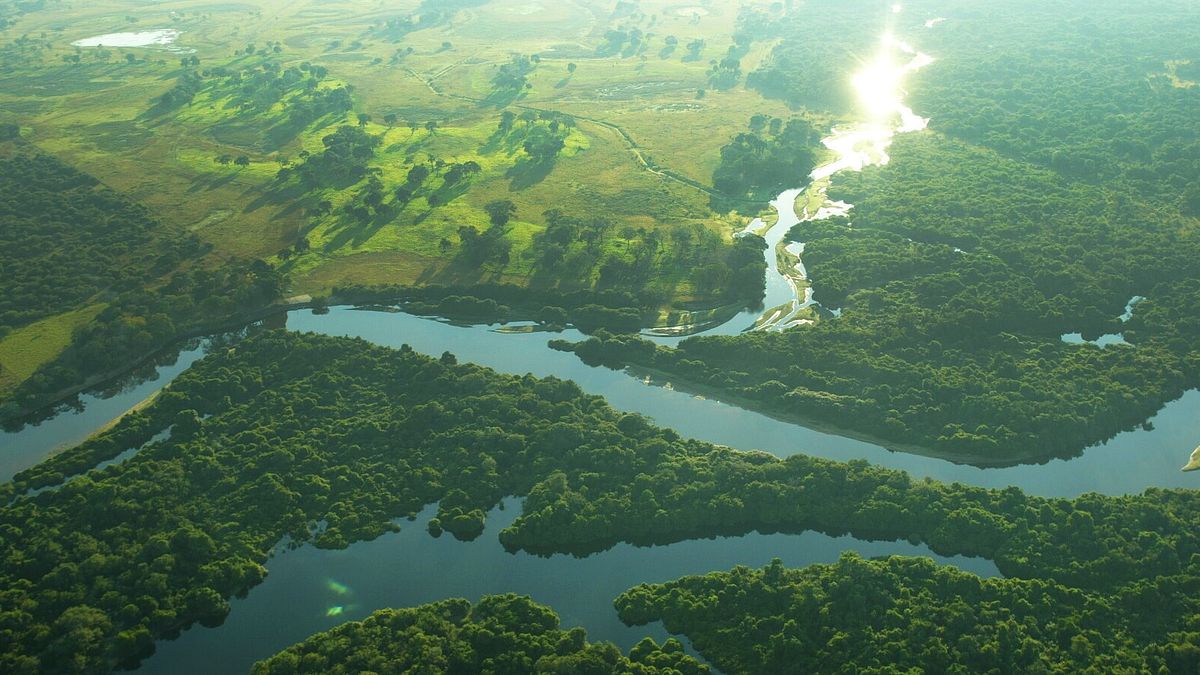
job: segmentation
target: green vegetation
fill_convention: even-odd
[[[1191,178],[1200,159],[1195,142],[1200,89],[1171,87],[1164,75],[1146,79],[1143,67],[1189,56],[1181,46],[1196,43],[1200,24],[1171,1],[1134,17],[1116,4],[1087,14],[1088,30],[1062,31],[1084,7],[1022,3],[986,12],[964,6],[939,7],[954,23],[915,35],[938,61],[911,79],[917,111],[932,114],[931,132],[897,137],[889,165],[836,175],[828,195],[856,205],[849,218],[797,225],[788,238],[805,242],[804,260],[817,301],[842,316],[784,332],[692,339],[669,351],[623,339],[595,339],[577,350],[593,362],[653,367],[713,392],[791,418],[828,424],[903,449],[986,466],[1070,456],[1143,423],[1162,406],[1200,383],[1192,282],[1200,273],[1200,228],[1192,211]],[[822,54],[827,41],[784,39],[758,77],[770,80],[780,74],[810,92],[811,68],[845,68],[843,55]],[[1091,338],[1122,332],[1129,345],[1108,349],[1061,342],[1068,332]],[[858,19],[854,3],[829,10],[833,27]],[[1121,315],[1133,296],[1146,296],[1127,322]],[[871,36],[858,29],[846,38],[869,46]],[[812,16],[803,9],[791,18],[799,27]],[[1018,72],[1020,85],[999,85]]]
[[[214,270],[192,267],[207,249],[196,237],[177,234],[162,226],[143,208],[87,175],[17,143],[0,158],[0,219],[6,224],[0,237],[0,277],[4,286],[0,303],[0,416],[5,418],[28,413],[105,376],[118,372],[189,332],[220,325],[276,301],[282,288],[278,274],[260,261],[256,267],[227,263]]]
[[[529,245],[549,224],[544,214],[551,207],[572,218],[608,220],[615,233],[632,232],[605,244],[603,253],[624,259],[624,248],[655,232],[663,243],[654,284],[669,302],[718,304],[725,300],[692,288],[687,256],[672,250],[670,228],[704,228],[716,243],[708,258],[722,258],[742,218],[711,211],[705,189],[721,148],[745,118],[746,97],[778,116],[786,109],[738,88],[695,105],[694,92],[709,80],[707,57],[725,49],[735,32],[735,9],[712,11],[702,22],[681,14],[666,0],[654,0],[637,11],[596,14],[598,25],[581,33],[589,13],[567,5],[530,12],[524,0],[437,2],[368,13],[351,2],[208,5],[185,2],[162,9],[116,1],[69,11],[25,14],[11,30],[27,36],[6,46],[0,75],[1,123],[19,123],[38,146],[144,202],[168,227],[193,231],[222,256],[267,260],[291,273],[297,294],[351,284],[462,285],[485,283],[553,284],[559,276],[536,271]],[[355,184],[300,190],[294,181],[276,181],[277,169],[294,169],[325,150],[321,142],[343,125],[356,126],[379,141]],[[71,49],[68,41],[104,29],[129,30],[154,24],[181,30],[180,45],[196,52],[170,56],[153,50]],[[519,210],[503,236],[510,255],[489,257],[480,270],[463,251],[461,228],[487,229],[486,203],[510,198]],[[699,44],[694,59],[645,63],[629,54],[595,55],[608,29],[640,34],[641,48],[656,49],[666,31]],[[520,118],[514,133],[492,137],[499,114]],[[474,165],[479,171],[443,186],[447,167]],[[572,53],[569,45],[547,45],[545,35],[577,35],[584,42]],[[416,165],[432,168],[427,184],[408,185],[406,176]],[[738,59],[752,63],[761,50],[743,39]],[[671,109],[685,125],[665,124],[654,109]]]
[[[1200,19],[1188,0],[1125,3],[945,0],[946,24],[926,30],[918,6],[888,14],[889,29],[936,59],[904,82],[905,102],[931,119],[929,130],[896,138],[888,165],[839,174],[804,196],[853,202],[850,216],[799,224],[787,238],[803,244],[816,321],[784,331],[687,339],[670,349],[630,334],[667,316],[719,316],[762,300],[764,238],[734,235],[766,200],[811,172],[824,129],[865,118],[847,83],[880,40],[874,3],[679,3],[662,0],[587,5],[521,0],[423,0],[365,10],[361,0],[234,3],[0,2],[0,418],[17,417],[129,367],[175,340],[276,312],[285,295],[384,303],[464,321],[536,320],[547,330],[572,324],[594,337],[577,344],[551,343],[594,364],[666,372],[678,385],[913,451],[986,466],[1067,457],[1141,423],[1200,380]],[[429,535],[479,538],[488,512],[510,495],[523,498],[522,513],[498,537],[508,552],[587,555],[624,542],[643,546],[748,532],[819,533],[924,544],[937,554],[988,558],[1005,577],[987,580],[924,560],[895,558],[786,570],[780,564],[633,588],[616,601],[627,623],[662,620],[725,671],[1193,672],[1200,668],[1200,494],[1187,490],[1058,499],[923,480],[868,464],[742,452],[683,438],[555,378],[518,377],[353,340],[268,331],[211,353],[156,397],[97,434],[0,486],[0,672],[96,673],[135,666],[180,630],[223,622],[232,599],[259,584],[279,546],[339,548],[396,531],[399,521],[437,503]],[[628,655],[560,626],[553,611],[512,595],[387,611],[305,641],[256,667],[258,673],[441,670],[461,672],[706,672],[676,641],[639,643]],[[181,51],[70,47],[75,38],[152,26],[179,29]],[[1087,339],[1120,332],[1121,345],[1064,343],[1076,331]]]
[[[71,343],[73,334],[97,316],[105,308],[102,304],[87,307],[35,322],[11,332],[0,340],[0,397],[9,397],[17,387],[35,373],[39,367],[60,355]]]
[[[416,514],[428,503],[440,504],[430,527],[466,540],[480,536],[487,511],[508,495],[526,496],[522,514],[500,537],[510,551],[589,553],[626,541],[647,544],[756,530],[840,534],[924,542],[940,554],[986,556],[1008,577],[1043,580],[1110,595],[1148,580],[1191,579],[1200,558],[1200,537],[1191,525],[1200,515],[1200,502],[1192,492],[1152,490],[1138,497],[1031,498],[1014,488],[992,490],[914,480],[902,472],[798,456],[782,460],[686,440],[635,415],[620,414],[567,381],[498,375],[445,354],[437,361],[410,351],[376,348],[358,340],[269,332],[203,359],[146,406],[97,437],[23,472],[0,490],[16,499],[0,510],[1,595],[6,641],[18,647],[0,656],[5,672],[76,672],[138,662],[154,641],[196,622],[218,624],[229,610],[226,599],[259,583],[269,551],[284,538],[335,549],[397,529],[396,519]],[[144,445],[132,458],[98,471],[88,469],[169,429],[170,437]],[[1183,629],[1182,614],[1163,617],[1163,634]]]
[[[0,337],[12,329],[73,309],[107,291],[121,291],[139,288],[198,252],[199,242],[194,239],[176,241],[166,235],[146,210],[99,184],[96,180],[50,157],[27,150],[20,145],[0,149],[0,236]]]
[[[470,673],[616,673],[634,675],[709,673],[709,669],[683,652],[682,644],[671,638],[662,647],[646,637],[626,655],[610,643],[588,643],[584,629],[560,630],[558,616],[549,608],[536,604],[526,597],[507,595],[486,597],[473,607],[467,600],[454,599],[410,609],[382,610],[362,621],[349,623],[312,637],[254,666],[253,675],[334,674],[422,672]]]
[[[16,388],[13,400],[27,411],[54,400],[86,383],[120,371],[163,348],[182,336],[203,333],[228,324],[243,321],[255,312],[271,305],[280,297],[281,281],[277,273],[261,260],[249,265],[230,264],[213,271],[198,268],[173,275],[160,287],[133,290],[115,297],[92,321],[77,327],[68,346],[53,360],[42,365]]]
[[[779,118],[772,119],[762,115],[755,115],[750,122],[750,131],[736,136],[731,143],[721,149],[721,163],[713,176],[713,186],[727,197],[767,203],[785,190],[804,183],[817,162],[815,149],[821,134],[806,120],[794,118],[785,122]]]
[[[631,589],[616,601],[623,620],[634,625],[662,619],[671,632],[686,634],[706,657],[725,673],[832,672],[878,673],[905,672],[1194,672],[1200,665],[1200,636],[1194,623],[1196,579],[1167,579],[1137,583],[1112,596],[1078,591],[1052,582],[981,578],[923,559],[895,557],[871,561],[848,552],[835,565],[816,565],[800,570],[785,570],[778,560],[760,571],[744,568]]]
[[[709,204],[721,147],[740,130],[747,105],[779,119],[794,115],[738,85],[741,71],[761,59],[781,11],[764,4],[691,16],[664,0],[581,23],[587,13],[566,5],[530,13],[524,0],[440,2],[367,14],[352,2],[207,5],[183,2],[168,8],[116,1],[45,12],[41,2],[0,3],[0,79],[0,143],[30,144],[28,152],[4,153],[9,181],[80,179],[57,216],[33,202],[39,193],[5,189],[24,251],[5,251],[5,276],[13,285],[0,307],[0,332],[45,319],[59,333],[76,328],[73,312],[137,292],[153,294],[171,277],[199,266],[224,276],[244,261],[266,260],[291,295],[327,296],[333,288],[451,286],[470,297],[472,287],[513,284],[541,292],[612,291],[637,295],[639,315],[647,325],[673,314],[755,305],[762,293],[752,243],[732,241],[746,217]],[[97,367],[51,363],[61,339],[0,376],[0,401],[5,418],[43,404],[101,375]],[[181,31],[179,54],[155,49],[75,48],[69,42],[99,33],[166,27]],[[254,312],[257,301],[222,317],[207,313],[201,321],[164,311],[180,336]],[[164,344],[164,332],[138,330],[138,350]],[[85,227],[62,228],[76,208],[107,210],[87,214]],[[545,35],[578,35],[581,45],[546,45]],[[55,274],[69,268],[83,275],[79,283],[52,283]],[[496,223],[489,204],[511,203],[507,217]],[[41,180],[26,175],[31,157],[45,164]],[[682,53],[653,60],[649,57],[673,42]],[[12,398],[25,376],[41,367],[40,377]],[[26,234],[33,222],[54,246]],[[622,43],[612,55],[602,46],[612,37]],[[695,91],[715,87],[701,104]]]

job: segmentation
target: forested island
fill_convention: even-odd
[[[685,653],[679,641],[670,638],[661,646],[649,638],[643,639],[626,655],[610,643],[589,643],[582,628],[563,630],[554,611],[517,595],[487,596],[473,606],[466,600],[454,599],[414,608],[378,611],[363,621],[348,623],[311,638],[253,666],[252,675],[344,674],[421,672],[460,673],[610,673],[626,675],[697,675],[710,672],[707,667]]]
[[[849,552],[835,565],[815,565],[799,570],[785,569],[778,560],[760,571],[742,567],[662,584],[637,586],[615,601],[623,620],[633,625],[662,620],[671,632],[684,634],[720,671],[731,674],[792,672],[887,673],[900,671],[958,673],[985,672],[1194,672],[1200,665],[1200,636],[1189,618],[1196,612],[1194,577],[1160,579],[1133,584],[1114,596],[1082,591],[1052,582],[1015,579],[984,579],[925,559],[896,557],[869,561]]]
[[[1153,490],[1130,497],[1035,498],[1013,488],[994,490],[914,480],[903,472],[797,456],[783,460],[688,440],[637,415],[621,414],[568,381],[499,375],[446,354],[438,359],[349,339],[270,331],[201,360],[143,409],[128,415],[112,429],[21,474],[0,489],[12,501],[0,510],[3,595],[0,604],[14,649],[0,656],[3,670],[76,672],[135,664],[153,651],[153,642],[194,624],[219,624],[229,610],[227,598],[250,590],[264,578],[269,551],[283,539],[336,549],[395,530],[397,520],[439,503],[430,531],[472,540],[482,532],[485,514],[507,495],[525,496],[522,514],[500,537],[509,550],[586,554],[625,541],[643,545],[755,531],[851,533],[863,538],[924,542],[940,554],[986,556],[1009,578],[1041,580],[1108,595],[1155,581],[1158,594],[1194,574],[1200,539],[1191,525],[1200,514],[1200,500],[1190,491]],[[145,444],[133,457],[95,472],[90,467]]]

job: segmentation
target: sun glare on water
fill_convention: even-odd
[[[879,54],[861,70],[853,76],[852,83],[860,103],[873,120],[880,121],[893,114],[900,103],[900,88],[902,72],[894,63],[890,49],[881,49]]]
[[[890,33],[883,36],[877,55],[852,77],[852,83],[860,104],[872,122],[883,123],[897,117],[901,118],[899,132],[923,129],[926,121],[918,117],[903,102],[903,86],[906,76],[933,62],[932,58],[915,50],[907,44],[896,39]],[[897,60],[898,55],[909,57],[901,62]]]

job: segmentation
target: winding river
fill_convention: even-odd
[[[519,500],[510,499],[489,515],[484,535],[470,544],[426,535],[424,525],[433,514],[432,505],[399,532],[337,552],[306,547],[280,553],[268,563],[270,576],[244,599],[235,600],[228,621],[216,629],[193,628],[174,641],[159,643],[158,652],[140,671],[177,674],[246,671],[252,663],[316,632],[384,607],[406,606],[459,596],[475,599],[490,593],[521,592],[556,609],[566,626],[583,625],[592,639],[611,640],[626,648],[644,636],[667,637],[661,626],[627,628],[618,621],[610,603],[618,593],[638,583],[663,581],[743,564],[760,566],[779,556],[789,567],[834,561],[843,550],[855,550],[869,556],[892,554],[927,555],[982,575],[997,574],[994,564],[978,559],[940,557],[907,542],[874,542],[816,534],[753,534],[645,548],[623,545],[583,559],[505,553],[495,535],[519,513]],[[991,487],[1016,486],[1035,495],[1070,497],[1084,493],[1129,494],[1151,487],[1192,487],[1196,483],[1178,469],[1200,432],[1200,392],[1193,391],[1166,406],[1152,421],[1153,429],[1127,432],[1072,459],[1009,468],[983,469],[911,454],[895,453],[874,444],[802,427],[617,371],[586,366],[573,355],[547,348],[548,333],[501,332],[485,326],[460,326],[402,313],[339,307],[320,315],[308,310],[294,310],[285,316],[288,329],[357,337],[394,348],[404,344],[435,357],[445,351],[505,373],[560,377],[576,381],[585,391],[605,397],[616,408],[640,413],[689,437],[747,450],[762,449],[783,457],[800,452],[841,461],[862,460],[943,481]],[[863,100],[879,114],[874,121],[836,129],[824,142],[836,159],[812,171],[810,187],[785,192],[773,204],[780,216],[774,225],[752,224],[767,239],[767,317],[757,310],[743,312],[705,334],[734,334],[749,329],[788,329],[798,312],[814,303],[803,263],[781,271],[777,251],[781,246],[794,258],[803,253],[803,243],[786,243],[783,238],[797,223],[848,213],[852,206],[823,198],[830,179],[839,172],[888,162],[887,148],[895,134],[922,129],[926,122],[904,106],[899,95],[902,78],[933,60],[889,36],[882,43],[879,59],[855,79]],[[66,447],[78,443],[169,383],[219,341],[205,338],[184,346],[177,357],[157,366],[151,377],[98,394],[82,395],[79,406],[21,431],[0,434],[0,481]],[[795,202],[806,191],[825,202],[812,212],[796,213]],[[583,339],[570,329],[553,337]],[[670,344],[681,338],[656,338]]]
[[[283,553],[267,564],[271,575],[245,599],[235,600],[229,620],[217,629],[193,628],[174,641],[163,643],[141,670],[152,673],[245,672],[252,663],[315,632],[389,606],[407,606],[448,597],[476,598],[490,593],[520,592],[557,609],[566,625],[583,625],[591,636],[628,647],[643,636],[666,637],[661,626],[628,629],[618,621],[610,603],[618,593],[638,583],[662,581],[742,564],[760,566],[777,556],[790,566],[833,561],[845,549],[872,556],[891,554],[930,555],[928,549],[905,542],[873,542],[809,533],[798,535],[748,535],[645,548],[623,545],[583,559],[564,556],[545,558],[504,552],[495,535],[518,514],[519,501],[511,500],[490,515],[485,535],[470,544],[426,535],[423,525],[434,512],[428,510],[399,532],[340,551],[323,551],[308,547]],[[1033,494],[1070,497],[1086,492],[1134,494],[1152,486],[1189,487],[1195,483],[1178,469],[1190,442],[1200,435],[1200,392],[1191,392],[1166,407],[1153,420],[1154,430],[1128,432],[1071,460],[1055,460],[1041,466],[981,469],[916,455],[890,452],[883,447],[802,427],[631,376],[627,372],[585,366],[576,356],[547,348],[548,333],[503,333],[485,326],[461,326],[402,313],[338,307],[321,316],[309,310],[294,310],[285,317],[288,329],[362,338],[385,346],[407,345],[435,357],[445,351],[502,372],[574,379],[585,391],[605,397],[618,409],[638,412],[692,437],[741,449],[762,449],[784,456],[801,452],[838,460],[863,460],[935,479],[993,487],[1015,485]],[[126,385],[108,396],[85,395],[80,409],[63,413],[35,427],[0,436],[3,479],[41,460],[56,448],[78,442],[164,386],[218,342],[201,340],[182,351],[173,362],[158,366],[152,380]],[[988,560],[933,557],[985,576],[997,572]],[[554,336],[580,340],[584,335],[569,330]]]

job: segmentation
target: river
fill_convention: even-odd
[[[557,611],[564,627],[584,626],[591,640],[610,640],[627,650],[647,635],[661,642],[669,636],[660,624],[630,628],[621,623],[611,603],[620,593],[640,583],[661,583],[684,576],[728,569],[739,564],[762,567],[775,557],[792,567],[835,562],[842,551],[855,550],[865,556],[924,555],[985,576],[997,576],[996,566],[987,560],[933,556],[926,547],[902,542],[864,542],[848,537],[835,538],[812,532],[796,535],[751,535],[682,542],[668,546],[640,547],[623,544],[583,559],[566,556],[538,557],[524,553],[508,554],[499,543],[496,535],[517,517],[520,500],[508,499],[503,509],[490,512],[484,534],[473,543],[458,542],[448,535],[433,540],[423,528],[437,510],[431,506],[399,532],[337,551],[325,551],[309,546],[283,553],[268,563],[270,575],[243,600],[234,600],[228,621],[216,629],[189,629],[177,641],[159,643],[158,652],[137,671],[151,675],[198,675],[246,672],[251,664],[309,636],[349,620],[358,620],[380,608],[413,606],[452,597],[464,597],[474,601],[485,595],[512,592],[529,596]]]
[[[1140,492],[1149,487],[1193,487],[1196,480],[1178,471],[1200,434],[1200,392],[1190,392],[1168,405],[1151,420],[1154,429],[1126,432],[1069,460],[1055,459],[1044,464],[985,469],[907,453],[892,452],[881,446],[788,423],[755,412],[674,389],[669,382],[646,382],[625,372],[586,366],[575,355],[550,349],[546,343],[552,338],[579,340],[586,336],[571,329],[560,333],[507,333],[485,326],[461,326],[402,313],[336,307],[325,315],[298,309],[285,316],[288,329],[363,338],[374,343],[393,347],[408,344],[418,351],[435,356],[449,350],[461,359],[512,374],[552,375],[577,382],[587,392],[605,397],[617,409],[640,413],[689,437],[745,450],[763,450],[781,456],[803,453],[841,461],[858,459],[942,481],[1001,488],[1012,484],[1034,495],[1070,497],[1089,492],[1120,495]],[[0,434],[0,480],[9,480],[15,472],[35,464],[57,449],[81,440],[168,383],[208,349],[210,341],[200,341],[181,352],[174,362],[158,366],[153,381],[129,385],[104,399],[92,393],[83,397],[83,409],[69,411],[18,432]]]
[[[234,600],[228,621],[216,629],[192,628],[175,641],[163,642],[140,672],[178,674],[246,671],[252,663],[314,633],[385,607],[407,606],[459,596],[474,600],[485,594],[517,591],[555,608],[566,626],[583,625],[593,639],[612,640],[626,649],[643,636],[667,637],[661,625],[629,629],[619,622],[610,603],[617,594],[639,583],[660,582],[742,564],[760,566],[779,556],[789,567],[834,561],[843,550],[855,550],[867,556],[894,554],[925,555],[985,576],[998,573],[990,561],[934,556],[927,548],[903,542],[872,542],[813,533],[716,538],[645,548],[624,545],[581,559],[565,556],[540,557],[504,552],[495,535],[519,513],[519,500],[511,499],[490,514],[484,534],[471,544],[427,535],[423,526],[434,513],[432,505],[399,532],[340,551],[322,551],[309,546],[281,553],[268,562],[269,577],[244,599]],[[617,409],[641,413],[683,435],[744,450],[764,450],[782,457],[802,452],[840,461],[861,460],[943,481],[1000,488],[1012,485],[1036,495],[1070,497],[1090,492],[1118,495],[1141,492],[1149,487],[1194,487],[1195,481],[1178,470],[1200,432],[1200,392],[1190,392],[1158,413],[1151,429],[1128,432],[1073,459],[1006,468],[983,469],[886,449],[871,443],[817,431],[673,389],[668,382],[650,382],[621,371],[587,367],[573,355],[548,349],[548,338],[583,339],[572,329],[559,334],[501,332],[485,326],[460,326],[401,313],[338,307],[325,314],[296,309],[285,317],[289,329],[358,337],[386,346],[408,345],[434,357],[445,351],[504,373],[550,375],[576,381],[585,391],[605,397]],[[876,121],[835,129],[824,142],[836,159],[814,170],[810,187],[821,197],[835,173],[888,162],[887,148],[895,134],[923,129],[926,121],[904,106],[899,96],[901,78],[933,60],[887,35],[878,59],[854,79],[861,97],[880,114]],[[61,448],[78,443],[166,385],[218,342],[198,339],[155,368],[153,376],[104,393],[82,395],[79,406],[22,431],[0,434],[0,480],[6,480]],[[801,262],[795,270],[780,270],[776,252],[793,226],[804,221],[848,213],[851,205],[827,201],[813,212],[795,213],[799,189],[783,193],[773,204],[779,217],[772,227],[758,220],[750,227],[767,239],[766,322],[760,310],[744,312],[704,334],[734,334],[750,328],[787,329],[798,311],[814,301]],[[794,242],[787,250],[798,257],[804,244]],[[910,56],[905,63],[893,64],[896,52]],[[656,338],[670,345],[681,338]]]
[[[284,553],[268,563],[269,577],[245,599],[235,600],[229,620],[218,629],[192,628],[175,641],[159,643],[159,652],[141,670],[151,673],[235,672],[308,635],[388,606],[407,606],[454,596],[476,599],[482,595],[509,591],[527,594],[560,612],[565,626],[583,625],[593,638],[612,640],[626,648],[643,636],[666,637],[660,625],[630,629],[619,622],[610,602],[619,592],[639,583],[657,582],[743,564],[761,566],[778,556],[791,567],[834,560],[845,549],[872,556],[890,554],[931,555],[926,548],[902,542],[871,542],[806,533],[801,535],[748,535],[645,548],[622,545],[582,560],[563,555],[546,558],[504,552],[495,535],[518,514],[518,501],[508,500],[504,509],[490,513],[486,533],[472,544],[428,537],[423,526],[433,512],[428,509],[402,531],[337,552],[306,547]],[[1195,481],[1178,471],[1191,441],[1200,436],[1200,392],[1191,392],[1164,408],[1153,420],[1154,430],[1128,432],[1071,460],[1054,460],[1042,466],[982,469],[885,449],[869,443],[816,431],[631,376],[627,372],[585,366],[576,356],[547,348],[549,338],[582,339],[584,335],[571,330],[558,334],[500,332],[487,326],[461,326],[402,313],[337,307],[325,315],[298,309],[285,316],[288,329],[362,338],[386,346],[408,345],[434,357],[445,351],[502,372],[566,378],[576,381],[585,391],[606,397],[617,409],[639,412],[688,436],[741,449],[763,449],[783,457],[801,452],[838,460],[859,459],[937,479],[991,487],[1015,485],[1033,494],[1070,497],[1086,492],[1132,494],[1152,486],[1191,487]],[[217,342],[202,340],[185,348],[173,362],[158,365],[153,380],[118,388],[108,396],[86,395],[81,410],[67,411],[37,426],[1,436],[4,478],[39,461],[57,447],[79,441],[164,386]],[[991,562],[964,558],[937,559],[983,575],[996,574]]]

